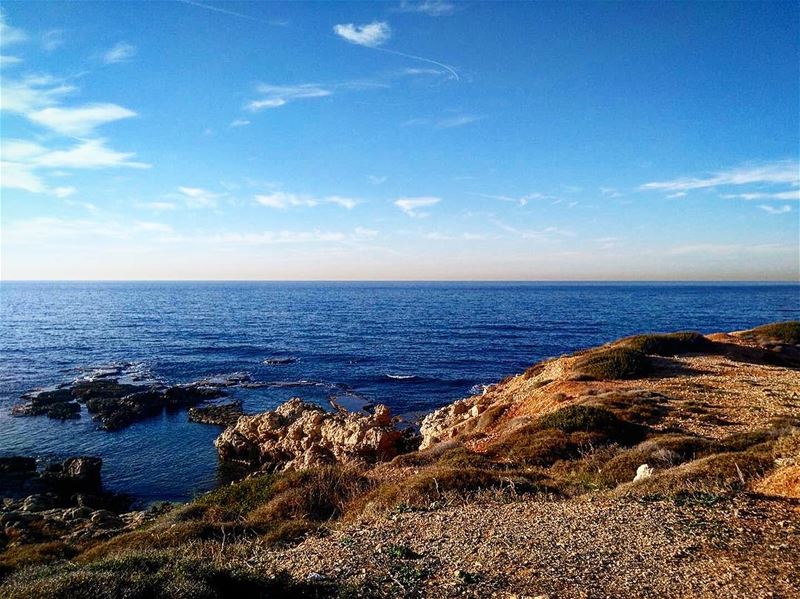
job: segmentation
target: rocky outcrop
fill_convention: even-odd
[[[257,415],[240,417],[235,425],[228,428],[214,441],[221,460],[242,462],[267,470],[301,469],[329,463],[373,463],[391,459],[403,450],[403,433],[393,425],[389,409],[379,404],[371,415],[342,412],[331,413],[318,406],[293,398],[273,411]]]
[[[178,409],[196,405],[205,401],[225,396],[225,392],[222,388],[229,385],[229,381],[211,382],[205,381],[168,387],[153,387],[121,383],[115,379],[104,378],[93,380],[81,380],[57,389],[30,392],[22,397],[25,402],[12,407],[12,416],[34,416],[45,415],[51,418],[62,419],[81,418],[81,404],[85,405],[87,411],[103,430],[119,430],[139,420],[159,414],[165,409]]]
[[[226,403],[195,407],[190,408],[188,412],[188,419],[193,422],[216,425],[227,426],[231,426],[235,424],[240,416],[243,415],[241,400]]]

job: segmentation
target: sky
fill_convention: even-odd
[[[169,2],[3,2],[0,36],[0,275],[3,279],[462,280],[796,280],[800,277],[800,71],[800,4],[793,2],[482,3],[445,0],[342,3],[175,1]]]

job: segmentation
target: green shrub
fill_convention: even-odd
[[[645,354],[640,351],[624,347],[611,347],[593,350],[579,355],[573,365],[573,369],[577,375],[598,380],[611,380],[636,378],[645,375],[650,371],[651,365],[650,361]]]
[[[742,338],[760,343],[769,342],[778,342],[788,344],[800,344],[800,321],[786,321],[764,325],[744,332],[740,334]]]
[[[540,430],[553,429],[568,433],[593,433],[607,440],[627,444],[636,441],[642,437],[645,431],[643,427],[621,419],[612,412],[604,408],[588,405],[572,405],[544,415],[536,421],[536,425]]]
[[[678,354],[707,352],[714,349],[714,342],[697,332],[678,332],[667,334],[649,334],[633,336],[621,340],[619,344],[642,353],[663,356],[670,356]]]

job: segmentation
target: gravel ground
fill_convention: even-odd
[[[792,502],[745,498],[711,506],[679,506],[672,502],[643,503],[597,497],[563,501],[530,500],[505,503],[484,499],[435,511],[401,513],[382,520],[349,524],[285,550],[265,549],[255,557],[261,567],[286,570],[301,578],[328,578],[358,586],[369,584],[382,588],[388,596],[431,597],[558,597],[573,598],[632,597],[800,597],[800,508]]]

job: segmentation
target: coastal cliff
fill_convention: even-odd
[[[331,414],[296,399],[269,414],[233,417],[216,444],[222,459],[248,463],[251,473],[239,482],[219,489],[108,539],[40,539],[38,543],[18,543],[5,532],[0,563],[6,578],[0,597],[79,597],[139,597],[246,596],[371,597],[737,597],[800,596],[800,323],[792,322],[721,334],[679,333],[635,336],[544,362],[424,417],[417,440],[397,429],[384,407],[369,415]]]

